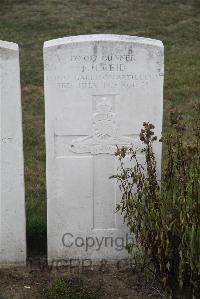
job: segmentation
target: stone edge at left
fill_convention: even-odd
[[[25,207],[24,167],[23,148],[22,125],[21,95],[20,80],[19,52],[18,45],[14,43],[4,41],[0,41],[0,104],[1,118],[0,132],[1,136],[0,159],[0,216],[0,268],[3,268],[17,266],[25,266],[26,262],[26,230]]]

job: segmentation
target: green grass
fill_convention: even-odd
[[[78,280],[79,279],[75,279],[75,284],[72,280],[70,281],[66,280],[68,279],[60,278],[56,278],[49,287],[47,293],[47,298],[50,299],[94,299],[99,298],[99,290],[97,290],[83,286],[83,282]]]
[[[30,235],[37,230],[39,235],[44,233],[44,225],[46,217],[45,163],[44,124],[43,66],[42,55],[43,41],[51,39],[70,35],[100,33],[110,33],[136,35],[154,38],[162,40],[165,46],[165,76],[164,99],[164,128],[167,129],[167,113],[171,105],[177,106],[187,113],[192,114],[191,104],[195,101],[200,101],[200,0],[195,0],[120,0],[48,0],[44,1],[38,0],[0,0],[0,39],[17,42],[20,47],[23,118],[25,167],[27,222],[28,234]]]

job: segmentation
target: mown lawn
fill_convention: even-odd
[[[0,39],[18,43],[20,47],[23,119],[25,167],[27,223],[28,236],[32,238],[37,235],[41,235],[41,239],[45,236],[46,218],[45,162],[44,123],[43,65],[42,56],[43,41],[51,39],[71,35],[98,33],[110,33],[136,35],[154,38],[162,40],[165,46],[165,75],[164,98],[164,130],[167,130],[167,115],[171,105],[177,106],[187,113],[192,115],[192,103],[200,100],[200,0],[195,0],[151,0],[62,0],[0,0]]]

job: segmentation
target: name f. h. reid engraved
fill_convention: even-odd
[[[102,154],[115,154],[117,146],[127,146],[139,141],[126,136],[118,136],[118,125],[116,121],[116,114],[115,110],[116,104],[116,95],[98,95],[93,97],[93,103],[92,128],[92,135],[80,138],[74,139],[69,147],[70,151],[81,154],[81,153]]]

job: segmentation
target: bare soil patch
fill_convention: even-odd
[[[67,267],[52,269],[47,266],[35,265],[30,266],[30,264],[26,268],[4,269],[0,269],[0,299],[13,299],[48,298],[48,290],[53,282],[58,278],[62,277],[71,288],[76,287],[77,284],[82,284],[85,289],[89,289],[95,291],[96,297],[94,298],[112,298],[114,299],[119,298],[135,299],[158,298],[169,298],[161,292],[155,284],[155,281],[147,281],[142,273],[134,273],[133,271],[129,270],[116,269],[116,266],[103,269],[100,267],[95,267],[95,269],[88,269],[83,271],[79,268],[69,270]]]

